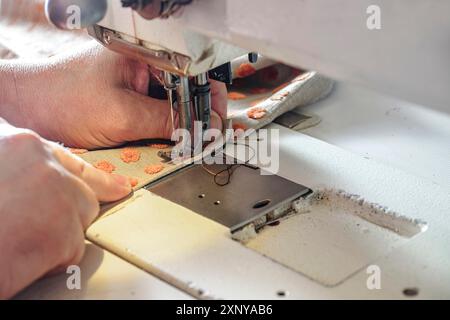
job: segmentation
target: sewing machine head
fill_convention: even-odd
[[[227,83],[231,82],[232,77],[230,61],[245,54],[244,50],[203,35],[187,28],[176,20],[170,17],[182,15],[185,8],[196,5],[192,0],[105,0],[98,1],[82,0],[46,0],[46,13],[48,18],[55,26],[65,29],[87,28],[90,35],[106,47],[116,52],[136,59],[163,71],[163,77],[162,81],[166,90],[170,106],[178,112],[179,118],[178,127],[191,131],[193,121],[201,121],[203,131],[210,129],[211,102],[210,85],[209,78]]]

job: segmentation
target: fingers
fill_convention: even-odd
[[[129,115],[130,119],[135,118],[133,126],[130,126],[128,141],[143,139],[159,138],[166,139],[170,139],[173,131],[169,105],[167,101],[158,100],[141,96],[135,93],[133,95],[134,105],[132,110],[130,110]],[[226,119],[226,114],[224,118],[217,110],[213,109],[211,115],[211,127],[216,129],[223,130],[223,119]],[[178,116],[174,111],[174,117],[175,127],[177,124]],[[224,112],[223,105],[221,111]]]
[[[70,178],[65,181],[65,187],[64,191],[70,198],[70,202],[73,207],[79,218],[79,222],[83,230],[86,230],[93,222],[97,218],[100,209],[99,204],[97,197],[95,193],[89,185],[80,178],[74,175],[70,175]]]
[[[222,119],[227,119],[227,107],[228,103],[227,96],[227,92],[226,85],[223,83],[216,81],[211,81],[211,87],[212,105],[212,109],[215,110]]]
[[[146,96],[137,92],[130,90],[124,90],[119,94],[123,95],[120,100],[121,104],[124,126],[125,127],[118,140],[127,141],[134,141],[144,139],[170,139],[173,131],[171,112],[168,101],[155,99]],[[227,119],[227,93],[225,84],[213,80],[211,83],[212,107],[211,127],[222,130],[222,119]],[[177,123],[177,116],[174,112],[174,118],[175,126]]]
[[[131,193],[132,189],[128,178],[120,175],[112,175],[95,168],[80,158],[72,154],[63,148],[51,143],[52,153],[65,169],[82,180],[84,182],[92,189],[96,196],[98,201],[107,202],[115,201],[125,197]]]
[[[120,137],[125,141],[134,141],[144,139],[170,139],[172,132],[172,123],[169,104],[167,100],[160,100],[148,97],[132,91],[125,91],[125,101],[123,113],[126,118],[125,122],[128,129],[123,132],[124,137]]]
[[[148,93],[149,86],[150,82],[150,74],[148,68],[148,66],[142,63],[133,61],[134,62],[130,62],[131,67],[134,72],[134,77],[132,77],[131,85],[132,85],[133,90],[142,95],[147,95]]]
[[[221,116],[215,111],[212,111],[211,116],[211,128],[220,130],[221,132],[223,129],[223,120]]]

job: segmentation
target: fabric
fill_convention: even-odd
[[[332,90],[334,85],[333,81],[315,72],[305,72],[290,80],[281,87],[274,90],[254,90],[244,87],[236,89],[231,87],[228,118],[232,120],[234,129],[258,129],[272,122],[281,115],[298,107],[309,105],[322,99],[329,95]]]
[[[171,147],[166,148],[147,146],[129,146],[129,147],[91,151],[77,155],[94,166],[104,161],[110,164],[112,164],[114,169],[112,173],[126,176],[135,181],[134,189],[137,190],[153,181],[158,179],[178,169],[179,165],[168,163],[158,156],[158,151],[170,151]],[[132,149],[138,152],[140,156],[138,160],[134,162],[126,162],[122,159],[122,153],[127,148]],[[160,166],[164,167],[161,171],[157,170],[145,170],[159,167]]]
[[[255,72],[251,70],[242,75],[243,79],[237,80],[235,84],[229,88],[230,93],[228,118],[233,125],[233,129],[258,129],[270,123],[279,116],[288,111],[300,106],[305,106],[327,96],[333,88],[333,82],[315,72],[303,72],[281,65]],[[43,1],[6,0],[0,3],[0,35],[0,57],[7,58],[33,58],[50,56],[59,52],[72,49],[77,45],[92,39],[82,32],[68,32],[57,30],[49,26],[43,15]],[[128,176],[136,182],[135,190],[184,166],[165,163],[158,155],[160,149],[147,146],[132,146],[139,151],[140,157],[139,161],[126,163],[121,158],[122,148],[85,152],[81,152],[79,156],[94,166],[103,160],[114,168],[113,173]],[[162,170],[153,174],[147,172],[154,172],[154,166],[164,165]]]

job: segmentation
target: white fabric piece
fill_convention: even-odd
[[[315,72],[307,72],[295,78],[285,87],[274,93],[270,92],[266,93],[250,95],[244,99],[240,100],[229,100],[229,114],[228,118],[232,120],[234,129],[258,129],[272,122],[281,115],[298,107],[309,105],[319,100],[324,98],[330,94],[334,85],[333,81]],[[265,116],[260,119],[253,119],[249,117],[249,113],[256,108],[260,108],[266,112]]]

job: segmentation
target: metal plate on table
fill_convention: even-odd
[[[224,225],[230,228],[232,232],[263,216],[277,208],[306,194],[311,190],[307,188],[276,175],[261,175],[260,169],[248,166],[235,167],[229,184],[225,186],[219,186],[214,181],[214,176],[209,173],[200,165],[194,165],[169,176],[148,188],[153,193]],[[208,165],[207,170],[214,172],[218,172],[224,169],[225,165]],[[225,181],[222,175],[218,182]]]
[[[289,111],[274,120],[274,123],[281,125],[290,129],[294,129],[296,127],[301,123],[310,119],[311,119],[311,117],[291,111]]]

